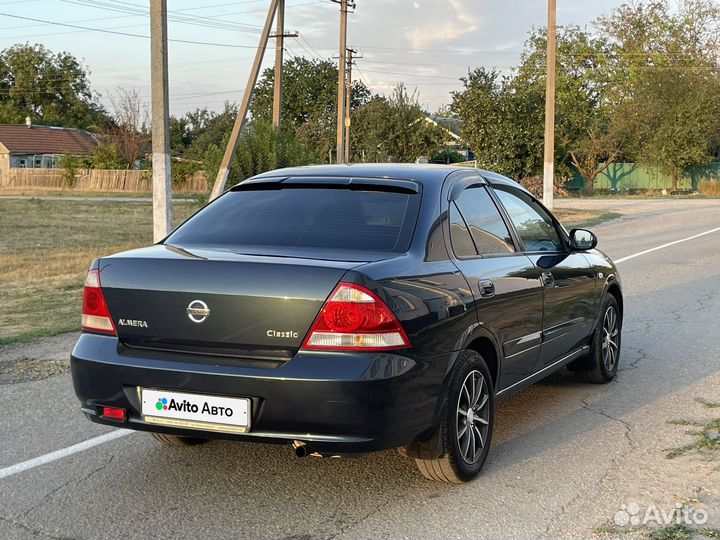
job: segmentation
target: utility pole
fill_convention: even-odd
[[[351,162],[350,155],[351,110],[352,86],[352,74],[354,55],[358,52],[351,48],[347,48],[347,76],[345,102],[345,118],[344,122],[345,126],[345,143],[344,147],[345,153],[345,163],[349,164]]]
[[[356,51],[349,48],[347,50],[347,68],[345,95],[345,109],[344,127],[345,131],[344,136],[344,160],[346,164],[350,164],[350,139],[351,117],[351,98],[353,55]]]
[[[271,0],[269,9],[252,68],[235,122],[215,182],[210,198],[211,201],[216,198],[223,192],[235,154],[238,145],[241,132],[245,124],[250,103],[259,74],[260,69],[267,45],[274,16],[277,10],[279,0]]]
[[[553,209],[554,161],[555,112],[556,66],[556,0],[548,0],[547,61],[546,92],[545,123],[544,162],[543,191],[543,202],[548,209]]]
[[[347,25],[347,18],[349,9],[355,7],[351,0],[332,0],[336,3],[339,3],[341,7],[340,32],[339,43],[339,69],[337,111],[337,140],[336,157],[337,163],[344,163],[345,158],[344,141],[344,132],[345,116],[344,112],[345,98],[346,74]]]
[[[168,57],[167,12],[167,0],[151,0],[150,5],[151,27],[151,109],[152,161],[153,177],[152,181],[153,195],[153,234],[154,242],[158,242],[168,235],[172,227],[172,192],[169,123]]]
[[[285,0],[278,0],[276,16],[276,23],[277,27],[275,36],[276,40],[275,72],[274,83],[273,116],[272,124],[274,128],[279,129],[281,122],[282,87],[283,83],[283,69],[284,31]]]

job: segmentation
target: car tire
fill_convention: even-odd
[[[596,384],[605,384],[610,382],[616,377],[619,363],[621,346],[622,317],[617,300],[613,295],[608,294],[603,301],[599,316],[599,321],[592,340],[589,354],[585,357],[571,363],[569,367],[581,381]]]
[[[456,484],[465,483],[475,478],[480,472],[487,458],[490,447],[495,417],[495,395],[491,376],[486,363],[480,354],[472,350],[465,350],[461,354],[448,389],[447,398],[442,416],[439,435],[441,447],[440,457],[425,459],[416,459],[416,464],[423,475],[428,479]]]
[[[156,440],[168,446],[179,447],[184,447],[193,446],[207,442],[207,439],[192,437],[179,436],[152,432],[149,434]]]

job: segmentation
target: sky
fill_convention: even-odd
[[[461,89],[460,77],[479,65],[508,72],[517,63],[525,40],[531,29],[547,25],[547,5],[545,0],[356,0],[357,7],[348,20],[348,45],[360,51],[354,74],[378,93],[388,94],[396,84],[403,81],[411,91],[417,91],[420,102],[431,112],[450,102],[450,92]],[[91,73],[90,79],[103,104],[112,111],[112,97],[120,89],[135,89],[144,102],[150,101],[149,1],[129,0],[0,0],[0,49],[19,43],[40,43],[54,51],[68,51],[80,59]],[[168,0],[170,41],[169,46],[170,114],[181,115],[200,106],[219,111],[226,100],[241,100],[270,0]],[[300,37],[286,40],[286,55],[330,59],[338,55],[340,8],[331,0],[286,0],[286,31],[299,31]],[[593,20],[619,6],[623,0],[558,0],[558,24],[591,28]],[[270,43],[262,66],[271,66],[274,61],[274,43]]]

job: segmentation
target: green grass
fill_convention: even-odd
[[[79,329],[79,317],[83,280],[88,267],[95,258],[115,252],[152,244],[152,205],[148,202],[42,200],[38,199],[22,200],[0,199],[0,273],[3,285],[0,289],[0,346]],[[179,222],[198,209],[195,204],[182,203],[174,205],[175,223]]]
[[[691,539],[694,535],[694,530],[683,524],[674,524],[672,525],[652,530],[647,533],[647,537],[651,540],[686,540]]]
[[[695,422],[684,420],[669,422],[678,425],[684,425],[693,426],[699,428],[698,430],[688,431],[686,433],[694,438],[690,443],[670,449],[666,455],[667,459],[672,459],[695,451],[711,455],[720,450],[720,417],[706,422]]]

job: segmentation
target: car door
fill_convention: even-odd
[[[530,259],[518,250],[510,231],[488,189],[482,183],[467,187],[449,202],[451,249],[455,262],[467,279],[473,294],[479,322],[495,334],[502,349],[498,390],[506,388],[530,375],[537,361],[540,352],[543,307],[542,288],[538,273]]]
[[[570,251],[564,231],[539,202],[522,190],[511,186],[495,185],[493,189],[514,227],[525,253],[535,265],[543,283],[544,311],[542,330],[542,345],[536,371],[541,370],[564,356],[582,347],[591,332],[594,321],[595,305],[595,283],[594,274],[585,256],[580,252]]]

